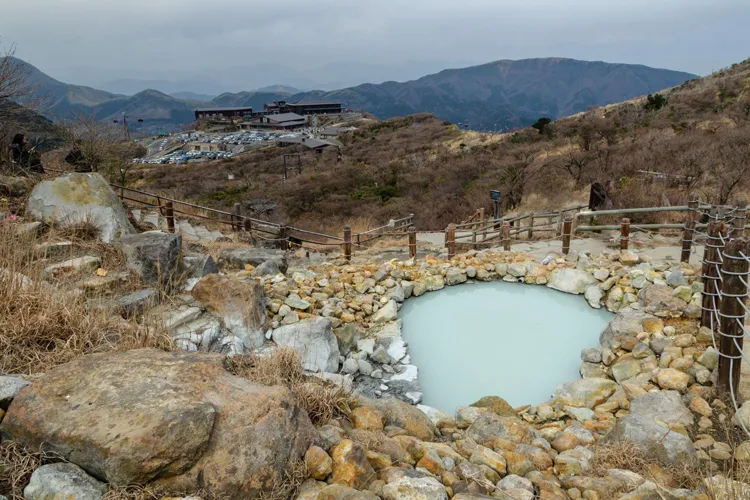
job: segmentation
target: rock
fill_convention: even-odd
[[[519,419],[514,417],[503,417],[490,413],[486,413],[479,416],[466,431],[466,436],[474,440],[477,444],[490,445],[498,438],[506,439],[515,443],[530,443],[532,439],[532,432],[528,425]]]
[[[746,428],[750,429],[750,400],[748,400],[740,407],[734,416],[732,420],[733,424],[740,427],[742,423]]]
[[[374,323],[385,323],[396,320],[398,316],[398,306],[395,300],[390,300],[385,306],[378,310],[375,314],[372,319]]]
[[[348,323],[333,331],[337,339],[340,354],[345,356],[348,355],[359,341],[358,335],[358,331],[356,323]],[[372,354],[372,348],[368,354]]]
[[[76,273],[91,272],[97,269],[101,265],[101,261],[100,257],[90,256],[81,257],[72,259],[45,267],[43,273],[46,278],[57,278],[66,275]]]
[[[382,431],[384,427],[386,420],[383,414],[376,409],[370,406],[361,406],[351,411],[350,418],[355,428],[358,429],[372,431]]]
[[[445,280],[446,284],[450,286],[465,283],[468,279],[466,274],[462,273],[460,269],[453,267],[455,268],[449,268],[446,273]]]
[[[623,265],[628,266],[634,265],[639,263],[640,259],[636,253],[632,251],[628,250],[622,250],[619,255],[618,259]]]
[[[387,425],[399,427],[407,431],[407,433],[423,441],[433,441],[435,437],[436,431],[435,427],[428,417],[421,411],[417,408],[394,398],[385,398],[374,400],[366,400],[365,404],[372,406],[381,412],[385,416]]]
[[[357,489],[364,489],[371,481],[375,479],[375,472],[366,457],[366,451],[364,447],[358,443],[350,440],[345,440],[335,446],[332,452],[333,462],[333,469],[332,482]]]
[[[13,376],[0,376],[0,409],[7,410],[12,401],[21,389],[31,384],[31,383],[19,377]]]
[[[590,463],[594,456],[594,452],[587,448],[579,446],[571,450],[564,451],[556,456],[554,460],[556,472],[561,476],[567,476],[577,474],[587,471],[590,467]]]
[[[315,432],[307,415],[290,391],[280,386],[266,387],[232,375],[225,368],[223,355],[141,350],[81,356],[64,365],[53,368],[16,396],[0,428],[3,437],[32,449],[43,448],[81,467],[89,474],[115,485],[144,484],[154,479],[154,486],[184,490],[204,489],[208,493],[237,500],[258,495],[281,479],[290,463],[301,458],[312,442]]]
[[[643,452],[667,463],[677,465],[682,463],[697,464],[697,457],[691,439],[657,423],[646,415],[630,414],[618,419],[617,423],[613,431],[604,438],[606,442],[612,442],[623,441],[631,443],[641,448]]]
[[[688,284],[687,280],[680,269],[674,269],[669,275],[666,279],[666,284],[672,287],[684,286]]]
[[[138,291],[119,298],[116,300],[116,308],[120,310],[125,317],[129,317],[141,315],[158,303],[159,297],[159,293],[156,289],[151,288]]]
[[[588,286],[596,283],[596,279],[589,273],[578,269],[563,268],[561,269],[556,269],[550,274],[548,282],[546,286],[553,289],[573,294],[583,294]]]
[[[581,353],[581,357],[582,361],[590,363],[602,363],[602,357],[601,353],[598,349],[590,348],[584,348]]]
[[[308,449],[305,455],[305,463],[312,478],[320,481],[324,481],[332,471],[332,466],[333,462],[330,456],[321,447],[313,446]]]
[[[34,182],[34,179],[29,177],[21,177],[0,175],[0,196],[19,197],[24,196],[32,190]]]
[[[618,359],[612,366],[612,375],[617,382],[621,383],[636,376],[641,373],[641,361],[633,358],[632,354],[625,354]]]
[[[584,296],[587,301],[591,307],[598,309],[602,307],[602,300],[605,294],[598,285],[590,285],[585,288]]]
[[[645,307],[645,311],[659,317],[679,317],[687,305],[685,301],[674,295],[672,289],[665,285],[649,285],[642,290],[638,295],[643,302]]]
[[[27,214],[48,224],[60,227],[68,227],[85,222],[93,224],[99,229],[99,239],[107,243],[112,243],[122,236],[136,233],[130,222],[120,200],[104,178],[97,173],[68,173],[51,180],[41,182],[34,187],[27,203]]]
[[[332,322],[329,318],[316,317],[303,320],[295,324],[281,327],[274,330],[272,336],[275,343],[281,346],[290,346],[299,352],[302,359],[305,370],[312,371],[320,371],[334,373],[338,371],[340,354],[337,340],[332,330]]]
[[[304,311],[310,308],[311,304],[307,301],[300,298],[299,295],[292,293],[287,298],[284,303],[291,308]]]
[[[587,378],[570,382],[560,385],[555,391],[553,395],[553,399],[561,402],[562,404],[575,407],[584,407],[592,409],[596,406],[606,401],[617,389],[617,383],[609,379],[593,378]]]
[[[60,258],[71,255],[73,251],[73,244],[69,241],[61,241],[57,242],[45,242],[34,246],[35,252],[45,258]]]
[[[678,424],[688,426],[693,424],[694,419],[692,414],[683,403],[680,394],[675,391],[659,391],[661,392],[650,393],[637,397],[631,401],[630,410],[631,414],[634,414],[646,416],[654,420],[663,422],[671,426]]]
[[[501,480],[497,485],[498,488],[505,491],[510,490],[525,490],[533,493],[534,489],[533,485],[531,481],[525,478],[515,475],[508,475]]]
[[[490,449],[480,445],[475,448],[470,460],[471,463],[478,465],[485,465],[496,471],[501,476],[506,474],[506,461],[503,456]]]
[[[262,347],[265,338],[263,330],[266,314],[263,287],[254,280],[242,280],[216,274],[212,274],[203,278],[196,284],[191,293],[194,298],[222,320],[226,329],[241,340],[246,349]]]
[[[68,463],[56,463],[42,466],[31,475],[29,484],[24,490],[24,497],[29,500],[45,500],[64,499],[87,500],[101,500],[108,491],[108,486],[87,475],[79,466]]]
[[[640,333],[644,331],[644,325],[658,319],[654,316],[637,310],[626,309],[626,310],[619,312],[603,331],[600,336],[599,342],[601,347],[611,349],[620,345],[625,339],[633,339]]]
[[[276,260],[270,259],[265,261],[258,266],[253,270],[252,275],[258,277],[275,276],[282,273]]]
[[[732,500],[750,498],[750,484],[733,480],[721,475],[717,475],[710,478],[703,479],[702,483],[704,487],[710,494],[712,499],[721,500]]]
[[[430,477],[423,477],[419,478],[404,476],[393,482],[386,484],[383,488],[383,500],[448,500],[448,496],[445,488],[437,479]]]
[[[682,393],[686,392],[690,378],[688,374],[672,368],[660,369],[656,376],[656,383],[663,389],[677,390]]]
[[[380,497],[372,493],[365,491],[361,491],[339,484],[332,484],[322,489],[312,500],[380,500]]]
[[[497,396],[486,396],[471,404],[470,407],[482,408],[486,408],[499,416],[516,417],[517,414],[513,407],[503,399]]]
[[[182,239],[180,235],[170,234],[159,231],[150,231],[138,234],[123,236],[120,240],[120,244],[126,259],[127,268],[138,274],[145,284],[157,284],[166,289],[170,288],[176,278],[181,255]]]
[[[210,256],[201,256],[197,257],[191,256],[185,256],[183,259],[184,273],[187,278],[202,278],[211,274],[219,274],[219,269],[213,258]]]
[[[441,410],[429,406],[423,405],[417,405],[417,408],[423,412],[430,420],[434,425],[437,425],[438,421],[451,418],[449,415]]]
[[[240,269],[244,269],[247,264],[257,268],[267,261],[272,260],[275,262],[281,273],[286,273],[288,267],[287,254],[285,251],[251,247],[244,248],[224,249],[219,253],[219,266],[225,265]]]

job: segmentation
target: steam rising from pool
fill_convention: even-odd
[[[497,282],[469,284],[451,287],[406,301],[399,315],[404,319],[403,336],[408,342],[412,361],[419,369],[419,380],[424,393],[423,404],[451,413],[459,406],[466,406],[484,396],[493,395],[502,397],[515,407],[528,404],[538,404],[547,400],[559,384],[579,378],[580,352],[584,347],[597,347],[599,335],[613,315],[604,310],[593,310],[582,297],[562,293],[540,286]]]

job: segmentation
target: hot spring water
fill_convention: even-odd
[[[580,352],[584,347],[597,347],[599,335],[613,315],[604,310],[593,310],[582,297],[562,293],[540,286],[497,282],[469,284],[451,287],[407,300],[399,315],[404,319],[403,336],[408,343],[412,361],[419,369],[419,380],[423,390],[423,404],[437,408],[452,414],[456,407],[469,405],[484,396],[493,395],[502,397],[513,406],[542,403],[548,399],[559,384],[579,378]]]

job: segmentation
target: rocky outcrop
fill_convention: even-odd
[[[595,284],[596,280],[591,274],[583,270],[566,268],[556,269],[549,275],[547,287],[567,293],[576,294],[580,295],[584,293],[587,286]]]
[[[97,479],[117,485],[154,483],[177,491],[204,489],[214,495],[237,499],[252,497],[276,483],[292,461],[301,459],[314,438],[314,430],[306,413],[286,388],[261,386],[226,372],[220,355],[175,353],[146,349],[114,354],[85,355],[52,370],[18,393],[0,427],[3,439],[13,440],[31,449],[44,448],[79,466]]]
[[[653,456],[663,462],[673,464],[697,464],[697,457],[691,439],[666,427],[643,415],[631,414],[619,419],[614,429],[606,438],[606,442],[614,442],[621,441],[631,443],[639,447],[645,453]]]
[[[160,288],[170,289],[178,274],[182,247],[182,238],[178,235],[165,233],[160,231],[150,231],[138,234],[123,236],[120,240],[120,244],[126,259],[127,268],[138,274],[143,282],[147,284],[159,284]]]
[[[332,330],[331,320],[327,318],[316,317],[278,328],[273,331],[272,338],[276,344],[293,348],[300,353],[304,368],[309,371],[334,373],[338,371],[339,363],[339,352],[338,341]]]
[[[226,329],[230,331],[236,338],[237,342],[233,342],[231,346],[243,346],[242,351],[261,346],[265,339],[262,327],[265,321],[265,311],[263,287],[257,281],[250,279],[235,279],[216,274],[211,274],[200,280],[194,287],[191,293],[193,297],[216,316],[221,319]]]
[[[118,239],[122,236],[135,233],[120,200],[104,178],[96,173],[69,173],[54,179],[37,184],[33,190],[27,203],[27,214],[51,225],[66,227],[86,222],[95,225],[99,230],[99,238],[103,241],[109,243]]]

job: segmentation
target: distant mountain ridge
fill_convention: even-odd
[[[366,111],[382,119],[424,112],[432,113],[444,120],[466,124],[477,130],[500,130],[529,125],[542,116],[556,118],[584,111],[589,107],[615,103],[678,85],[693,78],[692,74],[637,65],[582,61],[561,58],[503,60],[466,68],[446,70],[411,81],[361,85],[334,91],[313,91],[293,94],[282,90],[297,90],[278,85],[251,92],[224,93],[208,102],[174,97],[155,90],[146,90],[131,96],[115,94],[86,87],[61,83],[28,64],[32,80],[41,90],[54,97],[48,116],[55,119],[67,118],[76,113],[89,113],[100,119],[117,119],[124,112],[130,114],[131,121],[142,119],[144,127],[176,128],[193,122],[193,111],[195,107],[247,106],[262,110],[263,104],[277,100],[324,99],[340,101],[347,108]]]

